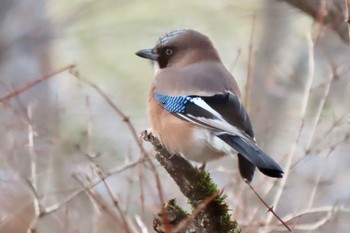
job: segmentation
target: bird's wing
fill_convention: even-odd
[[[229,92],[228,92],[211,96],[169,96],[158,93],[155,94],[156,99],[163,107],[163,108],[180,118],[211,130],[218,137],[233,148],[247,160],[265,174],[274,177],[282,177],[283,171],[279,165],[259,148],[255,141],[251,124],[247,113],[238,97]],[[253,177],[253,172],[249,171],[251,177],[246,178],[249,180]]]
[[[228,93],[222,94],[218,94],[211,96],[168,96],[157,93],[156,96],[157,101],[168,111],[178,117],[204,127],[220,132],[222,131],[234,134],[248,139],[248,134],[243,129],[242,125],[246,125],[242,122],[242,117],[235,113],[237,110],[242,112],[243,119],[247,116],[243,106],[237,105],[236,100],[240,102],[238,98],[233,95]],[[226,118],[231,119],[232,117],[237,119],[232,119],[234,123],[230,123]],[[233,98],[227,98],[230,94]],[[250,130],[251,132],[251,125]]]

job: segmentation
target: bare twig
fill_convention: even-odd
[[[136,222],[141,230],[142,233],[149,233],[149,232],[145,224],[142,220],[138,215],[135,215],[135,218]]]
[[[63,201],[59,203],[51,205],[52,206],[45,207],[41,205],[40,201],[38,201],[40,209],[40,215],[46,215],[52,213],[56,211],[65,205],[73,199],[79,195],[85,192],[87,188],[90,189],[94,187],[102,182],[102,179],[99,179],[95,181],[91,181],[87,186],[84,186],[84,188],[80,190],[78,190],[71,194]],[[130,168],[137,166],[140,162],[141,161],[137,160],[135,161],[134,161],[119,167],[113,169],[104,175],[103,178],[105,180],[109,177],[116,174],[120,173]],[[32,192],[34,196],[37,200],[40,200],[38,195],[36,191],[29,180],[25,179],[25,180],[32,191]]]
[[[144,199],[145,201],[144,194],[144,190],[143,173],[143,165],[142,167],[140,162],[138,168],[139,185],[140,193],[141,206],[142,212],[142,216],[144,217],[145,210]],[[139,160],[141,160],[146,157],[140,157]]]
[[[325,224],[331,219],[332,215],[331,211],[330,213],[329,211],[325,216],[317,221],[307,224],[299,224],[295,225],[294,229],[299,230],[309,231],[313,231],[317,229],[318,229]]]
[[[245,106],[248,112],[249,112],[250,106],[250,102],[249,98],[251,97],[250,93],[252,86],[252,81],[254,69],[254,61],[255,61],[254,57],[253,48],[253,44],[255,28],[256,19],[257,19],[256,13],[254,13],[252,21],[252,25],[249,43],[249,51],[248,60],[247,79],[245,88],[244,99]]]
[[[339,127],[346,117],[347,116],[347,112],[340,117],[339,118],[334,120],[332,124],[319,138],[319,139],[315,141],[314,145],[318,145],[322,144],[323,140],[327,138],[337,127]],[[306,151],[306,153],[309,153],[309,151]]]
[[[347,26],[348,32],[349,40],[348,42],[350,46],[350,14],[349,5],[347,0],[344,0],[345,4],[346,12],[345,22],[347,22]]]
[[[43,76],[42,77],[30,82],[8,94],[0,98],[0,103],[3,103],[7,101],[16,96],[17,96],[31,88],[41,83],[42,82],[47,80],[58,74],[71,69],[75,67],[75,65],[73,64],[71,64],[48,74]]]
[[[35,134],[32,122],[32,107],[29,105],[27,109],[28,125],[28,146],[30,158],[30,166],[31,168],[30,181],[33,187],[33,190],[37,190],[37,168],[36,164],[37,164],[36,154],[34,148],[34,140]],[[35,216],[39,216],[40,214],[39,201],[37,198],[34,198],[33,205],[34,203],[34,210]]]
[[[131,122],[129,117],[120,110],[114,102],[110,99],[106,93],[95,84],[82,77],[78,71],[75,67],[70,68],[70,73],[76,78],[80,81],[86,84],[95,90],[109,105],[118,116],[122,118],[122,120],[128,127],[131,134],[139,148],[142,158],[147,157],[148,158],[147,162],[148,162],[155,177],[156,181],[157,188],[160,201],[160,205],[162,206],[163,210],[163,214],[164,218],[167,218],[166,213],[166,212],[163,206],[164,200],[162,188],[160,179],[156,167],[152,161],[144,148],[140,139],[139,138],[135,128]]]
[[[180,223],[173,231],[174,232],[179,232],[184,229],[183,228],[187,227],[191,220],[192,221],[200,212],[201,211],[206,208],[209,203],[211,202],[221,194],[221,192],[217,191],[219,192],[216,192],[202,201],[197,207],[196,209],[192,211],[191,215],[186,218],[186,219],[181,222]]]
[[[76,175],[78,174],[73,174],[73,178],[81,185],[84,190],[95,204],[97,204],[99,208],[105,212],[112,219],[123,224],[121,221],[109,207],[108,205],[107,205],[103,202],[93,193],[89,187],[85,185],[83,181]]]
[[[242,51],[241,49],[238,49],[236,57],[234,61],[231,65],[229,71],[230,69],[231,74],[236,65],[238,61]]]
[[[85,192],[85,189],[85,188],[89,188],[90,189],[101,183],[102,181],[103,180],[99,179],[95,181],[91,181],[89,185],[85,187],[84,189],[78,190],[67,197],[64,201],[59,204],[54,205],[50,207],[46,207],[47,212],[53,212],[63,206],[71,200],[75,198],[77,196]],[[104,175],[103,178],[106,179],[113,175],[118,174],[130,168],[137,166],[140,162],[142,163],[146,160],[145,159],[141,161],[140,160],[133,161],[129,163],[119,167],[117,167],[111,170]]]
[[[266,182],[266,179],[264,179],[258,184],[260,185],[256,187],[262,186],[264,187],[264,191],[263,192],[260,196],[262,197],[266,197],[273,189],[275,187],[276,187],[278,180],[276,179],[268,179],[269,182]],[[255,217],[255,216],[258,212],[252,214],[251,215],[249,214],[251,217],[250,216],[251,222]]]
[[[290,232],[292,231],[288,225],[287,226],[286,222],[281,219],[276,213],[273,209],[273,206],[269,206],[263,199],[256,191],[247,180],[246,182],[249,187],[259,199],[266,207],[268,212],[271,212],[280,222],[283,226],[285,226],[286,229]]]
[[[294,7],[299,9],[317,21],[319,16],[319,10],[321,6],[325,1],[327,6],[325,10],[328,14],[324,15],[322,23],[329,26],[345,43],[349,44],[349,34],[348,27],[344,21],[344,15],[343,8],[344,10],[344,5],[342,1],[338,1],[316,0],[307,0],[309,1],[301,0],[282,0],[285,2]],[[343,0],[346,1],[348,0]]]
[[[319,106],[317,110],[316,115],[311,128],[309,140],[307,147],[307,151],[308,150],[310,149],[314,138],[314,134],[319,123],[321,118],[320,117],[322,112],[324,108],[324,105],[328,96],[329,92],[333,79],[334,76],[333,73],[332,73],[329,78],[328,82],[320,101]]]
[[[331,74],[326,86],[322,97],[320,101],[319,106],[317,110],[316,115],[311,128],[310,133],[309,140],[308,142],[305,156],[293,163],[295,164],[291,165],[291,169],[295,168],[299,163],[305,159],[310,153],[309,153],[312,147],[312,142],[313,142],[316,129],[320,122],[321,116],[321,114],[324,108],[324,105],[328,96],[331,85],[333,80],[334,75],[333,73]]]
[[[339,212],[343,213],[350,214],[350,207],[338,206],[328,205],[330,206],[322,206],[318,207],[310,208],[306,210],[299,211],[295,213],[285,216],[285,222],[290,222],[298,218],[300,218],[307,215],[318,214],[322,213],[335,212]]]
[[[317,154],[326,153],[329,155],[340,145],[345,142],[347,142],[350,138],[350,132],[347,132],[339,139],[326,146],[325,148],[321,148],[311,149],[306,152],[305,156],[295,162],[291,167],[291,169],[295,168],[298,164],[312,154]]]
[[[314,44],[316,45],[318,42],[321,36],[322,31],[326,14],[327,14],[327,2],[324,0],[320,0],[320,5],[316,13],[317,14],[315,19],[318,23],[318,30],[317,30]]]
[[[292,214],[289,215],[284,218],[289,219],[285,221],[287,222],[291,222],[296,220],[305,216],[309,216],[321,214],[325,214],[325,216],[317,221],[307,224],[296,224],[295,223],[294,228],[298,230],[306,230],[311,231],[317,229],[323,225],[330,220],[331,217],[336,213],[344,213],[349,214],[350,212],[350,208],[348,208],[340,206],[323,206],[321,207],[309,208],[303,211],[300,211],[296,213]]]
[[[35,216],[30,225],[27,231],[28,232],[34,232],[38,220],[42,215],[42,206],[41,206],[37,192],[37,177],[36,154],[34,150],[34,137],[35,133],[33,128],[32,119],[32,110],[31,106],[28,106],[27,112],[28,124],[28,146],[30,158],[30,164],[31,170],[30,177],[30,181],[26,180],[29,184],[29,186],[33,192],[35,197],[33,200],[34,212]]]
[[[322,164],[321,164],[317,175],[316,178],[314,185],[309,198],[308,199],[308,204],[307,208],[311,208],[313,206],[315,197],[316,197],[317,191],[320,183],[321,177],[323,173],[324,167],[325,167],[327,158],[325,158],[322,162]]]
[[[76,67],[75,66],[70,68],[70,73],[81,82],[86,84],[95,90],[108,104],[119,117],[121,117],[122,121],[127,125],[132,135],[140,150],[143,155],[147,154],[144,148],[140,139],[139,138],[135,128],[131,122],[129,117],[111,100],[107,94],[94,83],[82,77],[81,76],[77,69],[75,69]]]
[[[278,204],[283,193],[290,171],[296,148],[299,143],[300,138],[302,130],[303,130],[305,121],[305,116],[308,103],[312,85],[314,77],[314,44],[313,42],[310,34],[307,35],[307,39],[309,50],[309,71],[308,78],[305,85],[304,95],[300,112],[301,122],[298,133],[296,139],[292,145],[291,149],[287,158],[287,160],[284,171],[285,173],[283,178],[281,181],[280,185],[277,190],[273,204],[276,207]],[[266,220],[266,226],[268,226],[272,219],[272,215],[269,215]]]
[[[97,164],[93,163],[96,172],[106,188],[107,192],[111,199],[118,212],[122,219],[123,224],[125,228],[126,232],[131,233],[131,231],[127,220],[125,215],[123,211],[120,207],[119,202],[115,196],[113,194],[105,178],[102,170]],[[92,162],[91,159],[90,161]]]

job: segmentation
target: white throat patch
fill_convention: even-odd
[[[159,73],[160,69],[159,65],[157,61],[155,61],[154,63],[153,61],[154,74],[157,75]]]

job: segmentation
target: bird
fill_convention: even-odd
[[[238,155],[238,168],[241,176],[246,182],[251,182],[256,168],[266,176],[277,178],[283,178],[283,171],[279,164],[263,151],[257,144],[250,119],[240,99],[240,91],[234,78],[223,64],[216,49],[210,39],[202,33],[192,29],[178,29],[166,33],[160,37],[153,48],[143,49],[136,52],[137,56],[151,60],[154,66],[154,78],[151,85],[147,105],[152,134],[159,139],[162,144],[169,152],[180,154],[192,161],[202,163],[217,159],[227,155]]]

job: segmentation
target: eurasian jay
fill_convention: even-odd
[[[208,37],[194,30],[182,29],[169,32],[160,37],[154,48],[140,50],[135,54],[141,57],[152,60],[155,68],[155,75],[148,98],[148,113],[153,133],[170,152],[181,154],[191,160],[202,163],[228,155],[238,153],[238,165],[241,176],[249,182],[252,180],[256,166],[264,174],[271,177],[281,178],[283,174],[282,168],[257,145],[249,117],[240,100],[240,92],[237,84],[233,77],[223,65],[216,50]]]

